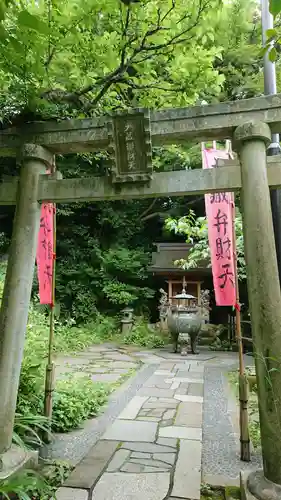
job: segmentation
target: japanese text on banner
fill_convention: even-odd
[[[39,287],[40,304],[48,304],[52,305],[52,285],[54,264],[53,231],[53,225],[54,205],[51,203],[43,203],[41,208],[40,225],[38,237],[37,256],[37,268]]]
[[[235,277],[235,267],[233,243],[233,197],[231,193],[214,193],[205,195],[205,203],[208,226],[208,233],[211,257],[211,261],[216,304],[219,306],[235,306],[236,302]],[[203,168],[214,168],[217,158],[228,159],[228,154],[226,151],[211,149],[207,149],[202,151],[203,161]]]

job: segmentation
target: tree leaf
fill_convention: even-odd
[[[277,58],[277,51],[274,46],[269,52],[268,56],[270,61],[273,62],[275,62]]]
[[[18,16],[18,20],[19,24],[25,27],[41,33],[44,34],[48,34],[49,30],[47,24],[46,24],[36,16],[32,14],[31,14],[26,10],[21,10]]]
[[[5,29],[1,23],[0,24],[0,39],[1,41],[5,40],[8,36],[8,32]]]
[[[270,13],[274,16],[276,16],[281,10],[281,0],[270,0],[269,7]]]
[[[268,29],[266,32],[267,39],[268,38],[272,39],[272,38],[276,37],[276,33],[277,33],[275,29]]]

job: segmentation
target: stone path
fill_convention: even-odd
[[[88,375],[94,382],[109,383],[117,383],[131,370],[135,370],[138,366],[138,360],[127,354],[125,350],[113,344],[105,344],[103,345],[97,345],[89,347],[86,352],[81,352],[71,355],[58,355],[55,359],[56,369],[55,373],[57,378],[62,379],[74,374],[76,377]]]
[[[214,353],[210,351],[201,352],[198,356],[188,355],[186,359],[163,349],[155,351],[133,352],[130,356],[141,361],[144,366],[134,379],[115,396],[115,404],[108,409],[110,417],[101,427],[95,437],[95,445],[89,431],[88,437],[91,442],[86,453],[57,494],[59,500],[199,500],[201,483],[206,479],[213,484],[223,475],[226,481],[229,470],[224,465],[230,456],[230,467],[237,467],[231,477],[237,482],[241,463],[239,459],[238,439],[230,414],[226,393],[219,395],[217,391],[221,384],[213,370],[228,370],[237,365],[237,356],[233,353]],[[223,425],[219,434],[218,425]],[[217,453],[219,458],[212,456]]]
[[[55,359],[55,375],[56,379],[61,379],[72,377],[76,378],[88,376],[94,382],[99,382],[105,384],[114,384],[118,385],[140,368],[141,361],[136,357],[127,354],[127,349],[111,344],[103,344],[89,347],[86,352],[80,352],[69,355],[58,355]],[[42,456],[65,460],[69,461],[73,466],[77,464],[94,444],[110,423],[112,418],[115,418],[120,410],[135,393],[138,387],[142,382],[142,371],[131,384],[127,394],[118,394],[118,401],[115,400],[116,392],[110,399],[110,413],[103,418],[96,418],[88,420],[78,429],[68,433],[56,434],[54,441],[42,450]]]

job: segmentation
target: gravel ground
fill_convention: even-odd
[[[237,367],[237,364],[231,360],[231,364],[219,363],[209,365],[205,364],[204,384],[203,443],[202,464],[203,476],[223,476],[234,480],[239,478],[239,474],[241,470],[256,467],[261,464],[261,457],[253,452],[251,462],[251,464],[240,461],[239,444],[239,437],[235,431],[229,410],[229,399],[232,398],[231,405],[235,404],[233,400],[235,396],[230,393],[228,386],[226,377],[228,371]]]

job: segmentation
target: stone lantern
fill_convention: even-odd
[[[122,333],[125,334],[130,332],[132,328],[133,322],[133,309],[129,307],[126,307],[121,311],[122,315],[121,323],[122,327]]]

